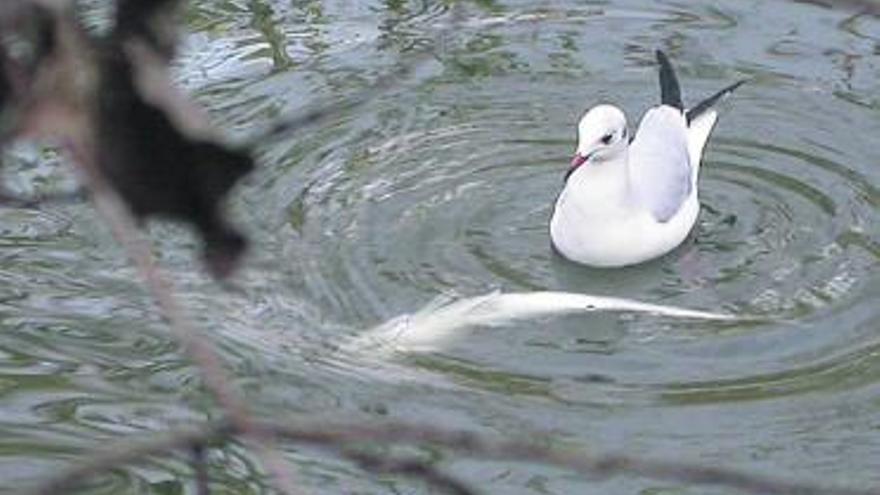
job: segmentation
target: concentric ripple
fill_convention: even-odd
[[[693,101],[746,74],[752,80],[724,104],[716,131],[707,149],[701,181],[702,216],[692,238],[669,256],[642,266],[613,271],[587,269],[559,259],[549,248],[547,224],[573,142],[573,124],[587,105],[612,100],[626,109],[634,126],[643,108],[657,99],[650,47],[627,46],[628,67],[622,71],[602,58],[592,76],[573,58],[578,44],[565,30],[569,22],[593,22],[602,12],[563,17],[513,10],[467,32],[443,54],[431,77],[381,99],[356,118],[337,121],[290,150],[300,164],[284,177],[275,177],[287,199],[293,250],[308,260],[295,272],[309,298],[338,320],[359,327],[417,309],[443,293],[473,295],[499,288],[506,291],[561,290],[604,294],[778,319],[780,325],[685,325],[653,318],[599,318],[555,320],[462,336],[461,344],[434,358],[452,362],[418,360],[418,367],[505,372],[546,382],[590,375],[620,391],[653,397],[658,387],[685,388],[697,376],[696,388],[714,378],[718,383],[774,380],[781,362],[799,363],[794,374],[808,384],[832,362],[817,363],[811,354],[831,349],[842,359],[855,349],[874,345],[860,315],[877,281],[871,270],[878,262],[878,240],[869,227],[877,221],[876,173],[867,166],[879,157],[867,142],[855,142],[851,135],[878,129],[875,112],[818,89],[797,71],[787,77],[761,66],[782,55],[770,48],[757,65],[682,64],[681,70],[687,101]],[[541,36],[533,23],[559,24],[559,36]],[[839,317],[853,323],[831,336],[824,325]],[[703,357],[724,352],[709,371],[695,368]],[[585,365],[579,359],[583,353],[604,355]],[[709,17],[735,19],[733,13],[713,12]],[[725,21],[714,29],[735,29],[736,21]],[[679,23],[707,28],[690,17]],[[497,347],[499,337],[508,344],[503,352]],[[671,365],[668,353],[681,354]],[[787,344],[768,349],[768,341]]]

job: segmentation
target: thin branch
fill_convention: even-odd
[[[83,202],[88,196],[87,190],[79,190],[60,192],[52,192],[26,196],[10,192],[4,189],[0,185],[0,205],[18,208],[34,208],[40,206],[49,204],[58,205],[64,205],[77,204]]]
[[[250,434],[259,438],[305,444],[327,449],[349,456],[353,445],[371,443],[386,445],[430,445],[447,449],[453,453],[484,460],[526,462],[566,469],[583,475],[604,476],[629,475],[696,485],[712,485],[728,487],[755,494],[786,495],[880,495],[880,487],[861,489],[824,486],[802,481],[791,481],[763,476],[727,468],[703,466],[684,462],[659,461],[619,454],[588,453],[556,447],[549,443],[498,438],[472,432],[451,430],[394,422],[371,425],[321,422],[288,424],[273,422],[253,422]],[[119,444],[96,454],[80,464],[60,473],[30,493],[34,495],[65,493],[82,480],[118,466],[143,460],[151,456],[179,449],[188,449],[195,445],[218,445],[241,433],[235,426],[225,422],[214,422],[197,429],[172,432],[141,440],[125,439]],[[407,475],[416,476],[417,467],[400,465],[400,469],[410,469]]]
[[[427,49],[418,52],[409,57],[388,73],[381,75],[366,88],[344,101],[314,106],[303,113],[280,118],[276,120],[266,128],[253,133],[237,145],[244,148],[249,149],[267,145],[304,128],[318,125],[331,117],[341,115],[351,115],[354,110],[403,85],[402,82],[409,77],[427,62],[438,58],[436,51]],[[438,33],[437,38],[442,41],[450,31],[461,23],[460,10],[456,5],[452,23]]]
[[[201,444],[193,445],[192,453],[195,476],[197,495],[210,495],[209,478],[206,456],[206,447]]]
[[[431,52],[422,52],[389,73],[381,76],[367,88],[356,95],[344,101],[315,106],[298,115],[293,115],[277,119],[265,129],[255,132],[237,145],[246,149],[251,149],[273,143],[305,128],[321,124],[329,118],[341,115],[351,115],[354,110],[374,100],[392,89],[400,86],[401,80],[407,77],[428,60],[433,59]]]
[[[454,495],[475,495],[478,493],[460,480],[421,460],[412,458],[400,459],[392,459],[360,451],[344,450],[339,453],[362,467],[365,471],[391,473],[419,480],[444,492]]]
[[[773,479],[736,470],[677,462],[657,461],[616,454],[589,454],[556,448],[545,444],[515,440],[494,439],[469,432],[452,431],[415,425],[389,423],[378,426],[366,426],[338,424],[315,425],[308,427],[268,423],[262,423],[256,427],[264,430],[264,434],[287,440],[319,444],[350,444],[354,442],[369,442],[430,444],[447,448],[457,453],[485,459],[540,463],[570,469],[578,473],[609,476],[627,474],[649,478],[699,484],[726,486],[753,493],[781,495],[880,495],[880,487],[869,489],[853,489],[822,487],[809,483]]]
[[[451,21],[435,35],[437,42],[435,47],[418,51],[389,72],[380,76],[367,87],[354,96],[344,101],[321,104],[306,109],[304,113],[282,117],[277,119],[264,129],[254,132],[236,145],[242,148],[252,149],[275,142],[305,128],[319,125],[332,116],[351,114],[354,110],[403,85],[402,81],[409,77],[430,60],[438,60],[447,43],[447,39],[452,32],[464,22],[466,14],[462,2],[455,2],[452,6]]]
[[[795,3],[803,3],[812,4],[827,8],[840,8],[857,11],[862,14],[875,15],[880,15],[880,2],[873,0],[795,0]]]
[[[87,136],[80,136],[78,140],[70,143],[67,147],[92,195],[95,206],[109,224],[116,238],[124,247],[168,323],[174,335],[192,361],[197,365],[205,387],[218,403],[230,421],[245,437],[271,475],[276,488],[283,494],[297,494],[285,462],[277,452],[252,433],[250,416],[244,403],[230,387],[232,381],[210,340],[201,336],[188,319],[174,296],[172,284],[161,272],[155,263],[148,244],[141,236],[132,216],[95,166],[92,140]]]
[[[25,493],[33,495],[55,495],[61,493],[70,493],[84,481],[115,467],[138,462],[157,454],[183,449],[191,449],[196,445],[210,444],[209,439],[222,438],[229,433],[228,429],[220,428],[218,423],[201,429],[170,431],[139,440],[124,440],[107,448],[98,449],[84,461],[78,462],[76,466],[61,472],[42,483],[34,489]]]

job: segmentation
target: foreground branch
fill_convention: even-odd
[[[555,447],[548,443],[506,439],[464,431],[458,431],[394,422],[370,425],[339,423],[286,423],[260,421],[251,423],[250,435],[266,440],[271,439],[309,445],[328,450],[349,458],[369,469],[385,470],[424,480],[451,493],[466,494],[475,493],[462,483],[419,461],[387,461],[350,450],[358,444],[405,445],[429,445],[445,448],[453,453],[483,460],[526,462],[571,470],[583,475],[602,476],[630,475],[696,485],[712,485],[728,487],[755,494],[790,495],[880,495],[880,487],[871,489],[834,488],[810,483],[771,478],[726,468],[710,467],[680,462],[659,461],[618,454],[588,453]],[[142,461],[148,457],[174,450],[191,449],[198,445],[221,445],[242,432],[229,422],[214,422],[201,428],[167,433],[138,441],[129,439],[96,454],[79,465],[61,473],[29,493],[35,495],[65,494],[84,479],[125,464]]]
[[[390,473],[419,480],[451,495],[474,495],[478,492],[473,490],[463,482],[448,474],[443,472],[436,467],[425,461],[414,458],[392,459],[355,450],[343,450],[340,454],[356,463],[363,469],[370,472],[385,473]]]
[[[246,406],[235,391],[229,385],[232,381],[210,340],[202,337],[192,325],[174,296],[171,282],[162,275],[151,254],[149,246],[140,234],[133,218],[95,166],[88,139],[84,137],[78,143],[69,145],[68,150],[78,165],[82,175],[91,192],[96,207],[105,218],[117,239],[124,247],[168,323],[175,337],[191,360],[197,365],[204,385],[223,410],[229,420],[248,442],[271,475],[276,488],[283,494],[297,493],[284,460],[265,440],[252,432],[251,419]],[[195,448],[199,445],[189,444]]]

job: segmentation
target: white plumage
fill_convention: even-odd
[[[593,266],[610,267],[635,264],[663,255],[678,246],[687,236],[695,224],[700,208],[697,183],[702,152],[717,119],[713,104],[740,85],[741,81],[724,89],[687,111],[683,108],[677,81],[671,66],[663,53],[658,51],[662,104],[647,111],[640,123],[634,139],[629,142],[626,118],[621,110],[611,105],[599,105],[586,113],[578,124],[578,145],[564,189],[558,197],[550,224],[551,239],[558,252],[570,260]]]

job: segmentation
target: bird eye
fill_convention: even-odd
[[[607,145],[612,141],[613,135],[614,134],[607,134],[603,136],[600,141],[604,144]]]

